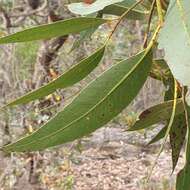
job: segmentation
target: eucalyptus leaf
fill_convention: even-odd
[[[163,138],[164,138],[167,130],[167,127],[163,127],[158,133],[159,134],[156,134],[153,138],[148,144],[149,145],[153,144],[157,142]]]
[[[97,27],[102,24],[107,23],[105,22],[109,21],[101,18],[94,18],[81,17],[77,18],[73,18],[59,21],[49,24],[42,25],[30,28],[7,36],[3,37],[0,38],[0,44],[14,43],[19,42],[24,42],[37,40],[41,40],[62,36],[69,34],[79,33],[80,32],[88,29],[93,27]]]
[[[80,15],[87,15],[97,12],[101,10],[107,6],[120,2],[124,1],[122,0],[96,0],[95,2],[90,4],[82,2],[76,3],[72,3],[68,5],[68,8],[72,13]]]
[[[45,85],[40,88],[33,91],[13,101],[6,105],[7,106],[12,106],[20,104],[24,104],[29,102],[43,97],[48,95],[52,93],[58,89],[62,89],[73,85],[78,82],[84,78],[91,72],[95,69],[101,60],[104,54],[105,46],[102,47],[94,53],[85,59],[81,61],[77,64],[72,67],[67,71],[59,77],[51,82]]]
[[[170,143],[172,150],[172,156],[173,172],[177,164],[181,150],[183,146],[185,139],[187,129],[185,119],[185,115],[183,114],[179,114],[181,115],[176,116],[173,122],[170,133]],[[148,144],[149,145],[157,142],[163,138],[164,138],[167,130],[168,122],[165,127],[162,128],[159,132]]]
[[[134,1],[130,6],[126,6],[118,4],[116,4],[110,5],[106,7],[102,10],[103,14],[108,14],[113,15],[120,16],[124,13],[132,6],[133,6],[136,1]],[[134,20],[140,20],[144,19],[148,12],[143,10],[140,10],[135,8],[129,12],[126,16],[126,18]]]
[[[136,2],[136,0],[122,0],[124,1],[114,4],[116,5],[125,6],[123,7],[128,7],[128,8],[135,4]],[[146,9],[140,4],[136,6],[134,10],[143,11]]]
[[[182,114],[176,115],[173,121],[171,128],[169,132],[170,141],[170,145],[172,150],[172,160],[173,172],[175,169],[176,165],[177,165],[181,150],[182,149],[187,130],[186,123],[185,113],[183,112]],[[172,75],[171,76],[171,77],[166,80],[165,81],[165,85],[167,86],[167,90],[165,93],[164,99],[165,101],[172,100],[174,97],[174,81]],[[177,96],[178,98],[182,98],[182,93],[180,88],[178,88],[177,91]],[[169,124],[169,119],[167,122],[167,127]]]
[[[72,47],[70,51],[71,52],[76,49],[85,41],[91,37],[98,28],[99,27],[93,27],[86,30],[81,32],[80,31],[79,39],[75,40],[75,42],[74,42]],[[102,18],[103,15],[101,11],[96,15],[96,18]]]
[[[187,128],[186,123],[185,116],[184,114],[180,114],[174,119],[170,133],[170,143],[172,150],[172,158],[173,170],[174,170],[177,164],[180,154],[182,148],[185,140]]]
[[[169,6],[165,20],[163,28],[161,31],[158,41],[159,41],[159,48],[164,49],[165,51],[165,59],[169,66],[175,78],[183,85],[190,86],[190,79],[189,75],[190,71],[190,20],[190,11],[189,0],[170,0]]]
[[[136,122],[133,126],[128,129],[128,131],[133,131],[145,129],[151,126],[160,122],[162,122],[168,120],[171,116],[171,114],[173,106],[173,101],[166,101],[166,102],[159,104],[149,108],[141,113],[138,120]],[[184,111],[183,104],[181,99],[178,99],[177,101],[176,116]]]
[[[14,143],[7,145],[2,148],[5,151],[18,151],[16,152],[41,150],[50,147],[68,142],[85,136],[106,124],[121,112],[136,96],[142,87],[146,80],[151,67],[152,59],[152,51],[144,51],[128,59],[122,61],[112,67],[91,83],[67,106],[52,119],[32,134],[21,139]]]
[[[166,62],[162,59],[155,59],[157,60],[153,60],[153,64],[150,72],[150,76],[155,79],[164,82],[167,80],[169,80],[167,79],[172,77],[170,76],[172,76],[169,68]]]
[[[176,186],[176,190],[189,190],[190,184],[190,134],[189,129],[190,125],[189,127],[190,115],[190,107],[188,106],[186,106],[187,115],[188,119],[188,121],[186,121],[186,126],[188,131],[187,134],[188,134],[187,137],[186,147],[185,152],[186,156],[185,165],[183,169],[178,173],[177,178]]]
[[[76,49],[79,48],[82,43],[91,37],[93,33],[97,30],[97,28],[93,28],[95,27],[91,28],[87,30],[80,33],[79,39],[75,40],[75,41],[70,51],[71,52]]]

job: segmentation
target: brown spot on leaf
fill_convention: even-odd
[[[147,115],[151,113],[152,112],[148,109],[146,110],[140,114],[139,119],[143,119],[147,117]]]

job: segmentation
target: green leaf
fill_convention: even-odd
[[[99,27],[93,27],[91,28],[81,32],[80,35],[79,39],[75,40],[75,41],[70,51],[71,52],[75,49],[77,49],[81,44],[81,43],[85,41],[91,37],[97,29]],[[102,18],[102,15],[103,17],[101,10],[96,16],[96,18]]]
[[[163,138],[164,138],[167,130],[167,127],[163,127],[159,132],[148,144],[149,145],[150,145],[157,142]]]
[[[105,1],[99,0],[97,0],[93,3],[89,4],[82,2],[76,3],[72,3],[68,5],[68,8],[72,13],[80,15],[87,15],[97,12],[101,10],[107,6],[108,6],[115,3],[121,2],[124,0],[103,0]]]
[[[126,6],[119,4],[114,4],[106,7],[102,10],[103,14],[107,14],[120,16],[128,10],[135,2],[134,0],[133,4],[132,4],[128,6],[124,5]],[[135,8],[129,12],[126,16],[126,18],[131,19],[138,20],[136,19],[140,20],[144,19],[144,18],[147,13],[146,11],[140,10]]]
[[[159,104],[149,108],[141,113],[139,117],[139,120],[131,127],[126,131],[134,131],[144,129],[149,127],[160,122],[166,121],[166,120],[170,119],[173,106],[173,101],[166,101],[166,102]],[[177,115],[183,112],[184,111],[183,104],[181,99],[178,99],[177,102],[177,107],[176,112],[175,114]]]
[[[188,159],[185,166],[179,173],[178,172],[176,186],[176,190],[189,190],[190,184],[190,167],[186,164],[189,164],[190,166],[190,162]],[[189,144],[188,146],[190,146]]]
[[[174,76],[179,82],[185,86],[190,86],[190,79],[189,75],[190,71],[190,20],[190,11],[189,0],[170,0],[169,7],[167,13],[166,18],[163,29],[161,31],[159,38],[159,48],[163,48],[165,51],[165,59],[169,66]]]
[[[176,190],[189,190],[190,184],[190,136],[189,129],[190,125],[189,127],[190,117],[190,107],[186,106],[187,116],[185,117],[188,117],[188,121],[186,121],[187,125],[186,126],[188,130],[187,134],[188,134],[186,145],[186,152],[185,150],[186,158],[186,162],[184,168],[178,173],[177,178],[176,186]]]
[[[183,146],[186,135],[187,128],[186,126],[185,115],[183,114],[181,114],[174,119],[170,133],[170,143],[172,150],[172,156],[173,170],[174,170],[177,164],[180,154],[181,150]]]
[[[121,112],[136,96],[146,80],[151,67],[152,59],[152,51],[140,53],[126,60],[120,62],[112,67],[91,83],[74,99],[72,103],[67,106],[64,110],[60,112],[52,119],[34,133],[12,144],[3,147],[3,151],[31,151],[40,150],[77,139],[89,134],[107,123]]]
[[[190,173],[189,172],[187,173],[188,175],[185,174],[185,171],[186,167],[183,168],[185,169],[183,169],[177,174],[176,189],[177,190],[189,190],[190,183],[189,184],[185,185],[184,182],[184,178],[188,176],[190,176]],[[189,177],[189,182],[190,182],[190,178]]]
[[[157,80],[164,81],[168,79],[170,76],[171,78],[171,73],[169,68],[166,62],[162,59],[155,59],[157,60],[153,60],[153,64],[150,72],[150,76],[155,79]]]
[[[183,111],[183,113],[176,116],[175,117],[169,133],[170,139],[170,144],[172,151],[172,159],[173,171],[174,171],[178,161],[180,154],[184,141],[186,134],[186,125],[185,114]],[[168,89],[165,93],[164,100],[166,101],[170,100],[174,98],[174,81],[172,76],[166,80],[165,83]],[[182,94],[181,89],[176,90],[178,91],[177,93],[178,98],[182,98]],[[169,123],[169,120],[166,122]]]
[[[91,28],[87,30],[80,33],[80,36],[78,40],[75,40],[75,41],[70,51],[71,52],[76,49],[80,47],[78,46],[82,45],[80,44],[91,37],[93,33],[97,30],[97,26],[96,28],[94,27],[92,28]]]
[[[96,27],[107,22],[108,20],[103,19],[99,18],[94,18],[80,17],[78,18],[73,18],[56,22],[49,24],[42,25],[27,29],[24,30],[4,37],[0,38],[0,44],[14,43],[19,42],[24,42],[38,40],[47,39],[55,37],[62,36],[73,33],[78,33],[87,29],[94,27]]]
[[[128,8],[132,6],[133,5],[135,5],[133,4],[137,2],[134,0],[123,0],[122,2],[116,3],[116,5],[125,6],[123,7],[128,7]],[[142,11],[146,10],[145,9],[141,4],[138,4],[135,8],[135,10]]]
[[[170,133],[170,143],[172,150],[172,158],[173,170],[174,170],[177,164],[180,154],[181,150],[183,146],[186,134],[187,127],[186,129],[185,115],[183,114],[179,114],[181,115],[176,116],[173,122]],[[160,140],[165,137],[165,136],[167,129],[167,123],[166,127],[162,128],[158,134],[148,143],[148,145],[152,144]]]
[[[13,101],[6,105],[6,107],[8,106],[12,106],[20,104],[24,104],[29,102],[43,97],[48,95],[52,93],[58,89],[62,89],[73,85],[78,82],[84,78],[91,72],[95,69],[101,60],[104,54],[105,46],[103,46],[98,50],[87,58],[83,60],[76,65],[75,65],[59,77],[51,82],[45,85],[40,88],[33,91]]]

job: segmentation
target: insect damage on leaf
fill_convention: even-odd
[[[139,119],[143,119],[147,117],[151,112],[148,108],[147,110],[146,110],[140,114]]]

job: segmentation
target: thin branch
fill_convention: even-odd
[[[124,18],[125,17],[131,12],[129,11],[131,11],[138,5],[145,0],[139,0],[139,1],[135,3],[126,11],[120,16],[116,24],[108,37],[105,44],[109,41],[115,32],[121,22]]]
[[[157,156],[151,168],[150,172],[147,179],[148,182],[152,174],[154,167],[155,167],[158,160],[160,156],[160,155],[162,152],[166,143],[168,137],[173,123],[175,117],[176,111],[177,100],[178,92],[178,84],[176,80],[174,78],[174,93],[173,106],[171,115],[167,129],[164,139],[164,140],[161,146]]]
[[[152,3],[149,16],[148,19],[148,25],[144,40],[143,47],[144,48],[148,47],[147,46],[149,33],[150,31],[150,27],[152,19],[153,13],[154,13],[154,9],[156,2],[156,0],[154,0]]]
[[[162,9],[161,0],[156,0],[157,10],[160,24],[162,27],[164,20],[163,13]]]

